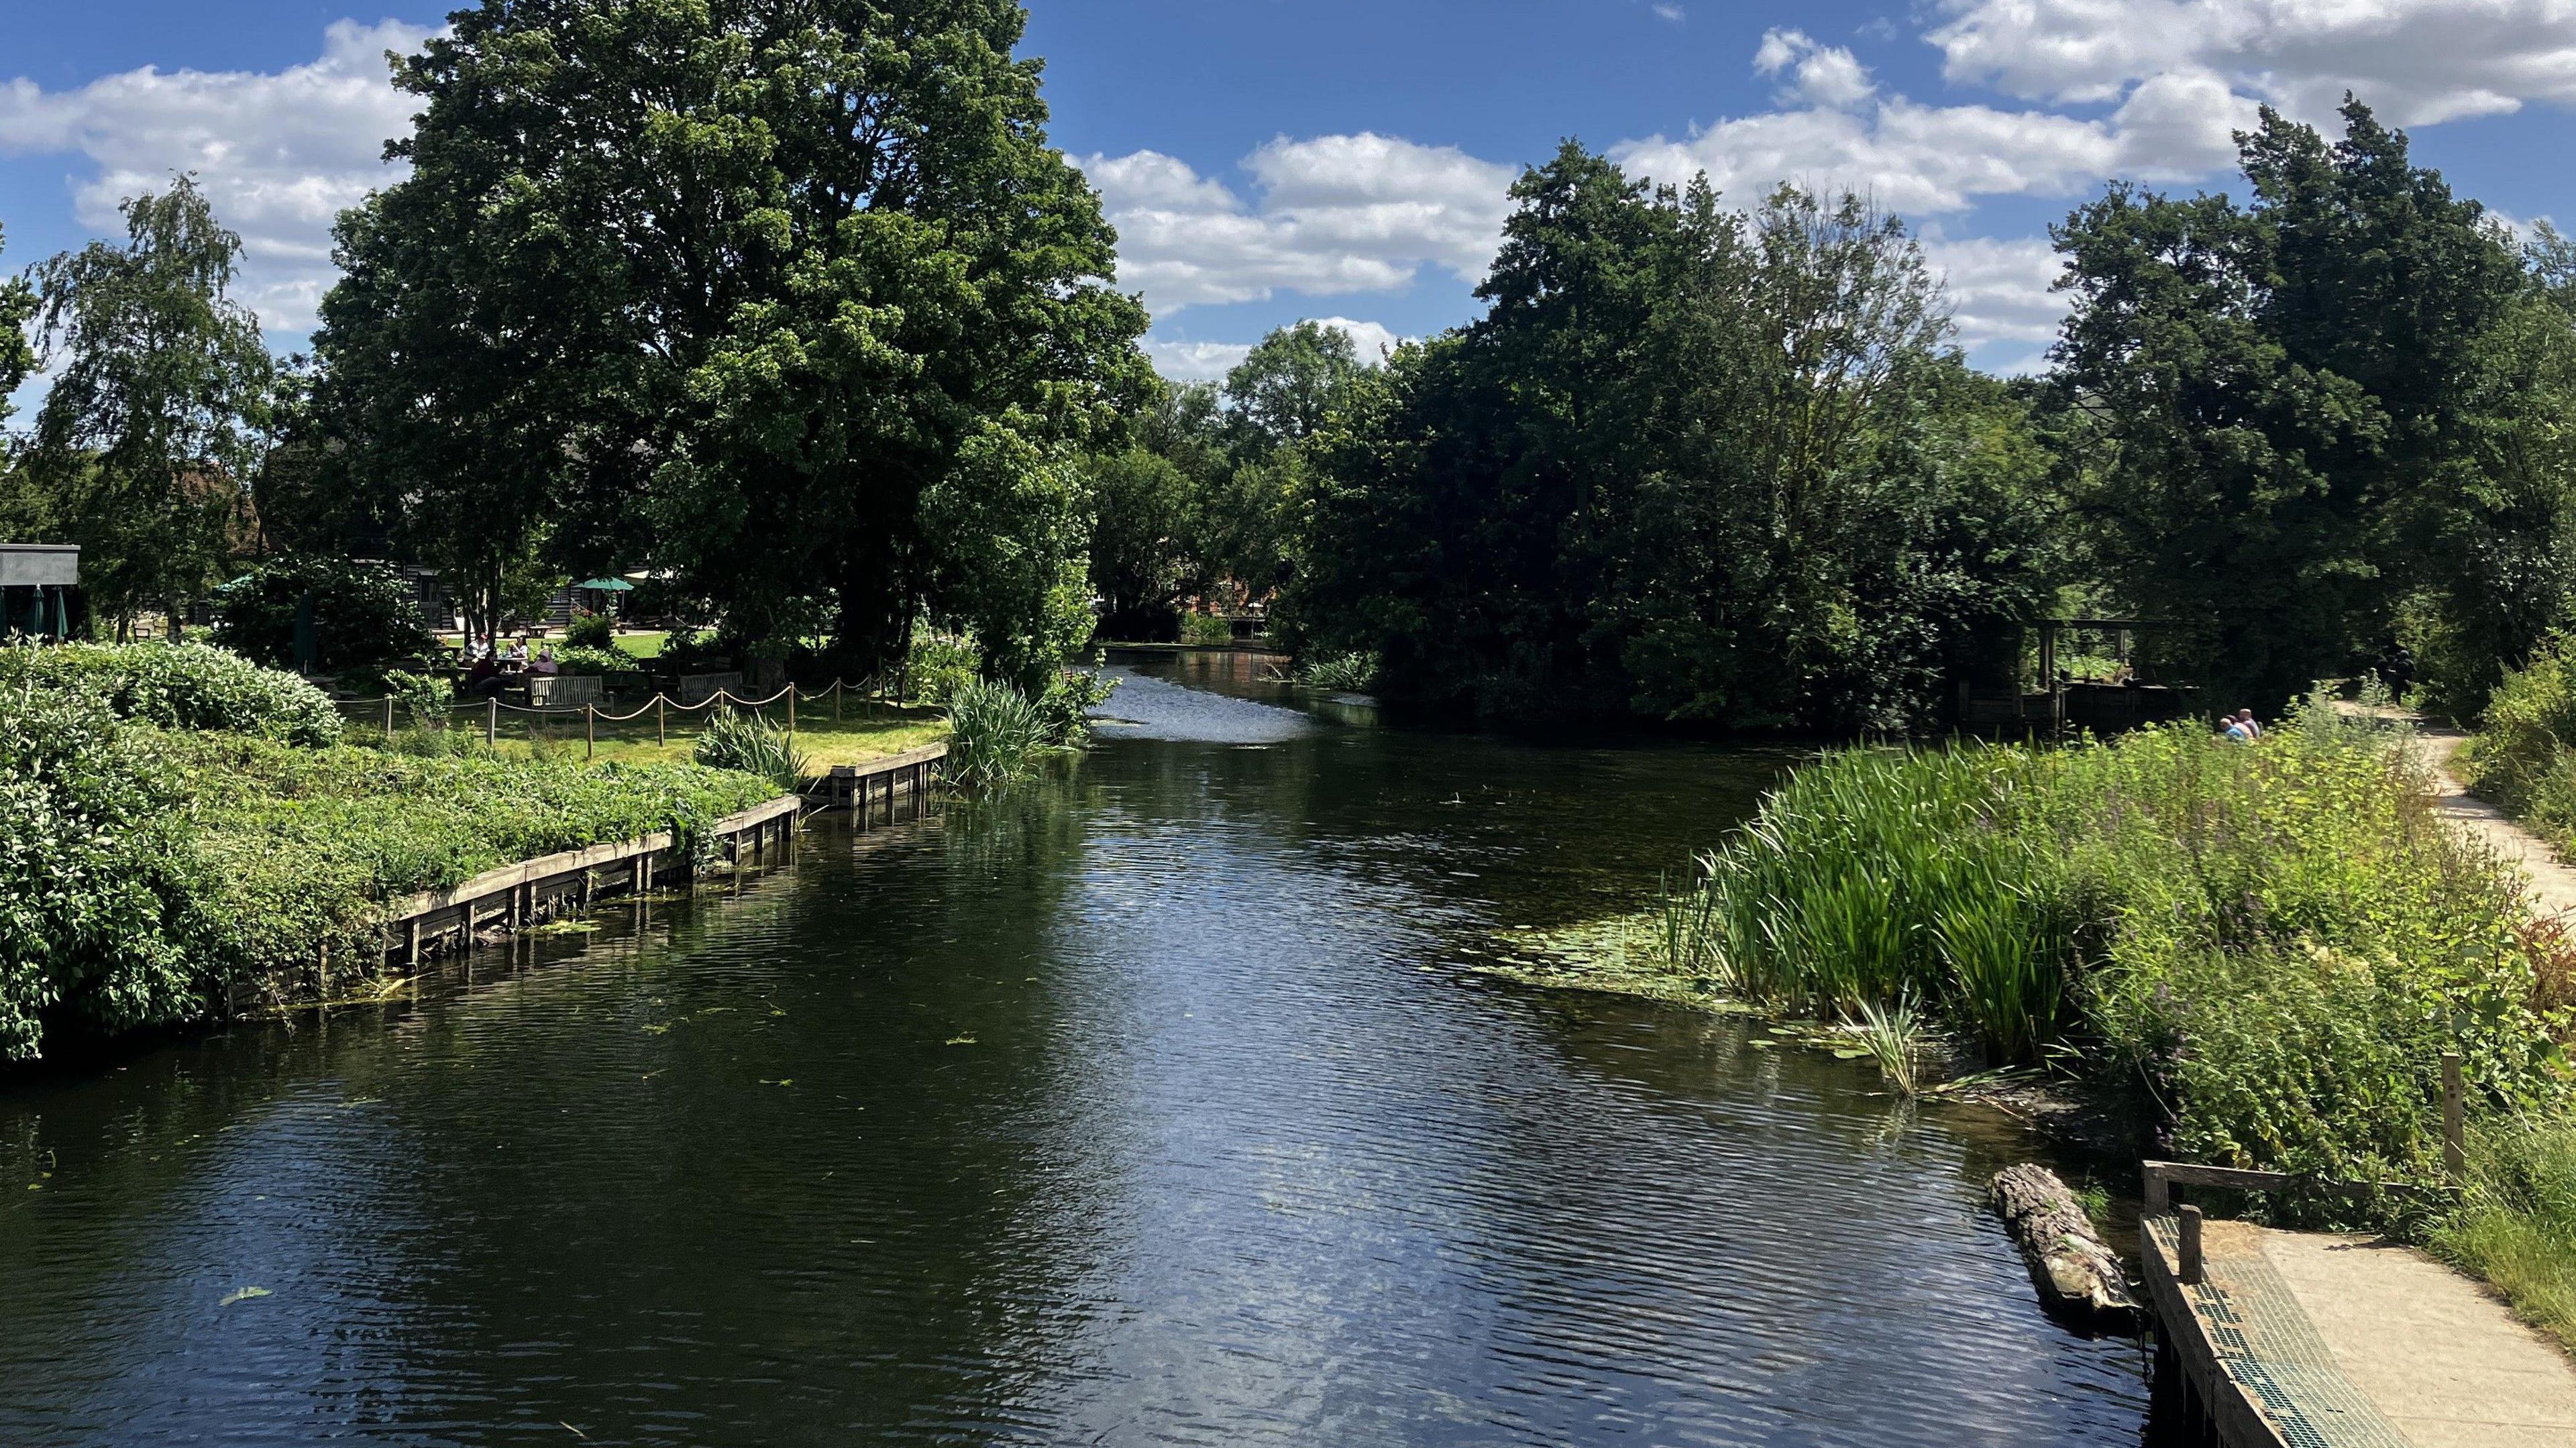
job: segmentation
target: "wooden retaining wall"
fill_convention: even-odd
[[[850,809],[864,813],[881,803],[890,810],[899,794],[919,804],[942,775],[949,748],[944,744],[933,744],[863,764],[837,766],[821,777],[806,782],[803,795],[808,802],[822,807]]]
[[[448,889],[422,892],[387,903],[385,954],[408,965],[418,963],[426,952],[470,944],[479,932],[495,928],[515,931],[568,907],[578,908],[603,895],[645,893],[660,876],[689,870],[691,861],[674,857],[675,839],[665,830],[627,841],[596,845],[527,860],[488,871]],[[785,847],[804,802],[791,794],[718,820],[708,831],[729,861],[761,860],[773,843]]]

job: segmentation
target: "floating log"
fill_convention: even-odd
[[[2083,1208],[2060,1178],[2037,1164],[2020,1164],[1997,1173],[1990,1185],[1988,1198],[2019,1247],[2045,1307],[2085,1326],[2106,1330],[2134,1331],[2140,1312],[2118,1257],[2101,1239]]]

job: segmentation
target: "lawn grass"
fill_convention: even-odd
[[[816,773],[836,766],[865,764],[947,739],[948,723],[935,709],[871,706],[863,712],[853,705],[843,720],[835,723],[820,705],[801,706],[795,737]],[[653,717],[598,726],[597,741],[587,747],[588,757],[597,763],[686,763],[692,760],[698,723],[707,716],[671,713],[666,734],[657,739]],[[562,716],[532,717],[503,713],[496,748],[502,758],[582,760],[586,750],[582,719]],[[778,725],[787,723],[783,706],[760,711]]]

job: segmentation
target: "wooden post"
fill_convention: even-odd
[[[487,699],[487,749],[497,748],[497,697]]]
[[[385,700],[385,736],[388,741],[392,739],[395,728],[395,699],[389,694]]]
[[[836,726],[842,722],[842,696],[845,688],[844,681],[836,677],[833,687],[833,720]]]
[[[2153,1165],[2143,1168],[2142,1215],[2149,1216],[2161,1215],[2170,1210],[2170,1186],[2163,1174]]]
[[[408,943],[406,965],[417,966],[421,956],[420,921],[416,915],[408,921]]]
[[[791,681],[787,690],[788,714],[787,732],[793,737],[797,729],[797,688]]]
[[[584,707],[586,736],[585,745],[585,761],[592,760],[595,749],[595,704],[586,703]]]
[[[2464,1086],[2461,1056],[2456,1052],[2445,1052],[2442,1057],[2443,1096],[2444,1160],[2447,1173],[2456,1180],[2465,1176]]]
[[[657,725],[657,746],[667,746],[667,731],[665,710],[667,701],[657,692],[655,699],[655,705]]]
[[[2203,1217],[2199,1207],[2186,1204],[2179,1209],[2179,1277],[2185,1285],[2198,1285],[2205,1280],[2205,1266],[2202,1235]]]

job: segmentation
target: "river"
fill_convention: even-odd
[[[228,1031],[0,1085],[0,1442],[19,1448],[106,1443],[1073,1444],[2137,1444],[2146,1412],[2136,1347],[2073,1336],[2042,1317],[2014,1251],[1977,1202],[1983,1175],[2033,1146],[1988,1112],[1896,1109],[1864,1064],[1762,1047],[1759,1025],[1612,998],[1527,991],[1476,972],[1518,933],[1616,910],[1743,814],[1791,756],[1680,743],[1580,749],[1374,726],[1363,700],[1291,699],[1233,654],[1135,663],[1098,747],[1062,776],[1005,801],[866,832],[818,820],[790,870],[687,903],[605,909],[597,931],[481,951],[410,1003]]]

